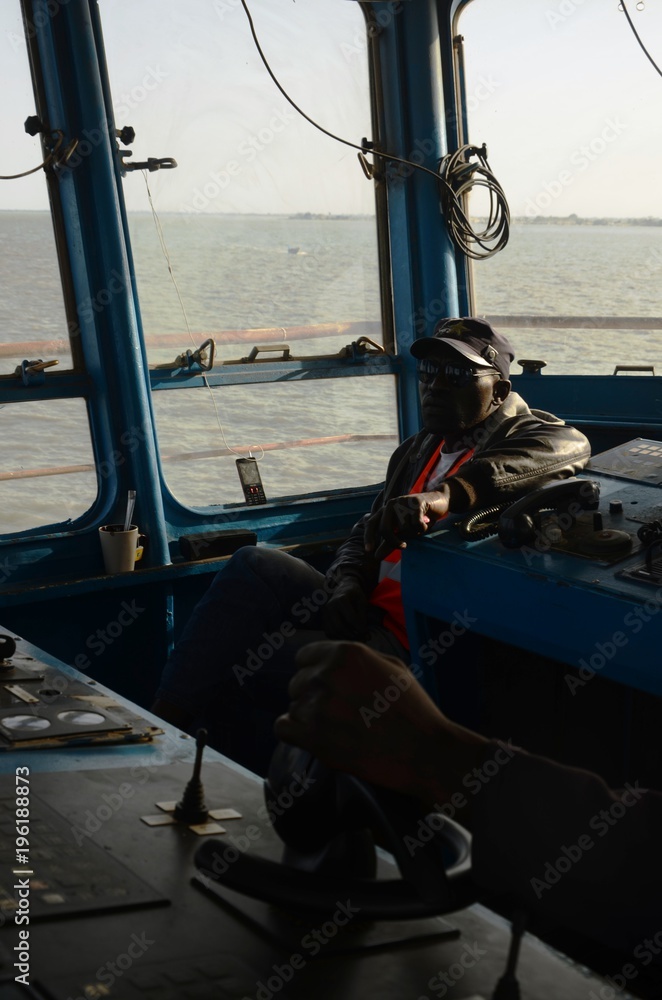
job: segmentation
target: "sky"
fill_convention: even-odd
[[[662,81],[639,47],[615,0],[473,0],[461,17],[459,29],[464,36],[471,142],[487,145],[491,167],[505,189],[512,215],[662,217],[662,131],[659,127]],[[368,213],[375,207],[372,186],[363,176],[354,150],[318,133],[291,108],[269,79],[252,42],[245,13],[237,0],[100,0],[117,124],[135,127],[134,160],[172,155],[179,163],[178,169],[150,174],[150,184],[159,212]],[[279,81],[308,114],[325,127],[356,143],[370,133],[366,43],[359,6],[347,0],[249,0],[259,36]],[[39,144],[24,133],[23,122],[34,110],[17,0],[4,0],[0,7],[0,77],[4,96],[0,116],[3,138],[0,175],[28,169],[40,160]],[[43,173],[0,184],[0,209],[47,208]],[[662,0],[647,0],[639,12],[634,0],[627,0],[631,17],[654,58],[662,65]],[[123,179],[129,209],[148,211],[144,180],[138,171]]]

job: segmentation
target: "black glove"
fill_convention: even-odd
[[[339,581],[322,611],[323,628],[328,638],[339,640],[366,640],[369,631],[368,616],[368,600],[362,587],[358,581],[349,576]]]

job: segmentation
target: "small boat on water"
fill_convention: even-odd
[[[288,254],[297,255],[300,251],[300,247],[296,246],[288,246]]]

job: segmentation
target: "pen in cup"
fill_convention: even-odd
[[[136,498],[136,490],[128,490],[126,514],[124,524],[124,531],[128,531],[130,529]]]

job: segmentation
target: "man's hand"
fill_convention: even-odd
[[[275,733],[278,738],[309,750],[329,767],[355,774],[366,781],[418,797],[428,805],[448,799],[454,790],[462,790],[462,778],[482,760],[486,740],[450,722],[439,710],[401,661],[356,643],[317,642],[304,647],[297,656],[298,671],[291,680],[289,688],[291,703],[288,713],[276,720]]]
[[[369,631],[367,614],[368,610],[368,600],[359,582],[353,578],[348,577],[340,579],[322,611],[323,630],[330,639],[340,639],[361,640],[366,639]]]
[[[365,548],[368,553],[374,552],[375,559],[380,561],[396,548],[406,548],[406,539],[418,537],[424,534],[432,524],[447,513],[449,508],[449,490],[443,485],[440,491],[401,496],[388,501],[382,509],[370,517],[365,526]]]

